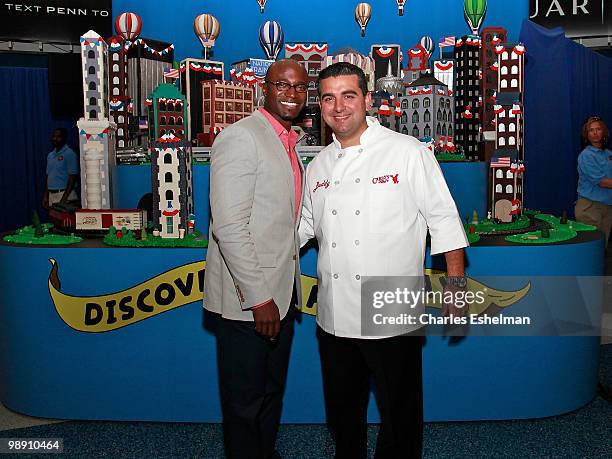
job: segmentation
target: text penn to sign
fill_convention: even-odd
[[[80,36],[91,29],[103,36],[110,36],[112,32],[112,0],[33,0],[21,3],[5,2],[0,3],[0,20],[4,26],[0,29],[0,38],[16,41],[36,41],[62,43],[79,43]]]

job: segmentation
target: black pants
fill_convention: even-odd
[[[279,457],[275,449],[275,445],[282,409],[282,400],[285,388],[290,350],[294,331],[295,308],[291,306],[286,316],[281,322],[281,330],[278,338],[274,343],[255,332],[254,322],[235,321],[220,318],[217,327],[217,352],[225,450],[229,459],[242,458],[264,459]]]
[[[419,336],[404,336],[371,340],[336,337],[317,327],[317,334],[321,359],[327,422],[336,443],[336,459],[358,459],[367,457],[367,410],[371,375],[374,379],[381,419],[375,454],[375,458],[406,458],[421,457],[422,451],[423,416],[422,385],[422,348],[423,338]]]

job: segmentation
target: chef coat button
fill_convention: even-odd
[[[356,280],[360,280],[361,276],[360,278],[360,275],[356,275],[355,278]]]
[[[339,179],[338,181],[337,179],[334,183],[336,184],[334,185],[339,185],[340,183]]]
[[[363,148],[359,148],[358,152],[361,153],[363,152]]]
[[[337,215],[337,211],[335,209],[333,210],[332,211],[332,215]]]
[[[355,240],[355,245],[359,245],[360,241],[359,240]]]
[[[360,183],[360,178],[356,178],[355,181],[355,183]]]
[[[356,210],[355,213],[355,215],[360,215],[360,210]]]
[[[332,248],[336,248],[337,244],[334,242],[331,244]]]
[[[333,275],[334,279],[338,279],[339,275],[338,277],[338,274],[335,274]]]

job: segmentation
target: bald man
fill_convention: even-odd
[[[263,89],[265,97],[264,108],[223,130],[212,145],[210,181],[211,227],[205,279],[204,307],[214,314],[216,325],[219,377],[226,454],[230,458],[262,458],[279,457],[275,445],[280,419],[293,331],[295,306],[300,307],[299,239],[297,233],[303,184],[303,168],[295,150],[297,135],[290,127],[304,106],[307,98],[308,80],[304,68],[293,59],[276,61],[268,70]]]

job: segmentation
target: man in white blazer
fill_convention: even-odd
[[[298,227],[303,183],[303,168],[295,150],[296,134],[291,128],[292,122],[299,114],[306,102],[308,78],[304,68],[294,60],[279,60],[269,68],[263,89],[265,96],[264,108],[225,129],[215,140],[211,153],[210,186],[211,225],[205,277],[204,305],[216,318],[219,377],[226,455],[231,458],[260,458],[279,457],[275,447],[293,333],[294,307],[301,305]]]

